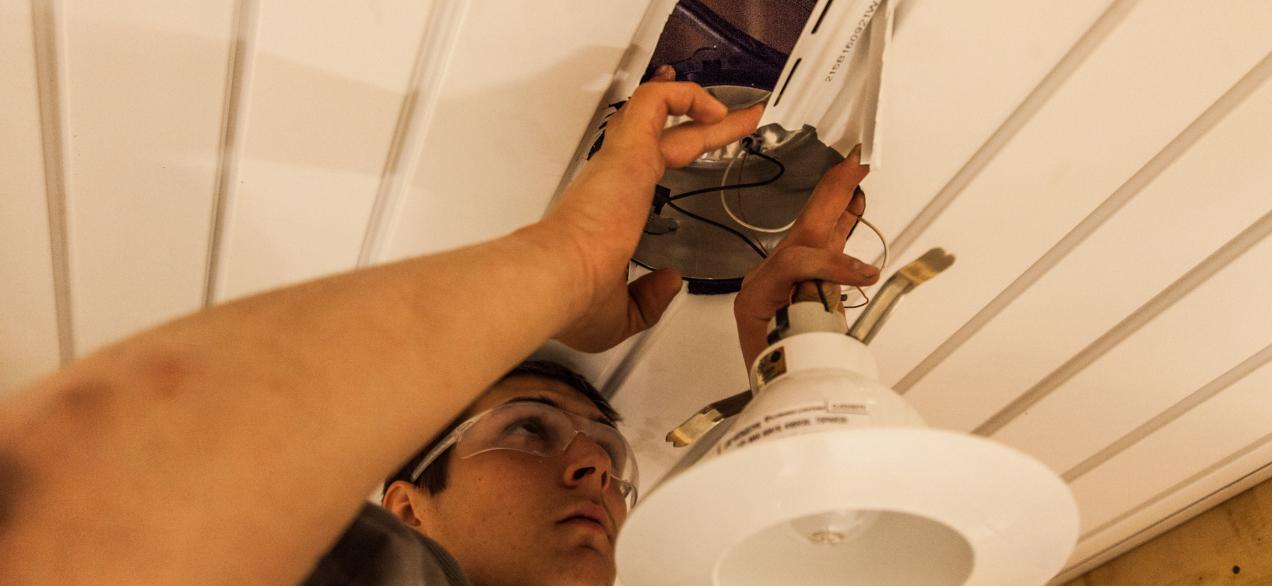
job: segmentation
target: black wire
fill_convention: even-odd
[[[746,244],[762,258],[767,258],[768,254],[764,250],[762,246],[757,244],[750,238],[744,234],[728,226],[705,217],[692,213],[677,205],[669,199],[666,203],[669,207],[686,216],[728,232],[743,240]]]
[[[694,190],[668,197],[665,204],[683,215],[728,232],[742,240],[764,260],[769,256],[762,246],[743,233],[731,227],[724,224],[691,212],[675,204],[674,201],[697,195],[715,192],[727,189],[741,189],[757,187],[768,185],[778,180],[785,172],[785,167],[781,162],[774,158],[759,152],[759,148],[748,138],[743,140],[744,147],[748,152],[772,163],[777,166],[777,172],[771,177],[762,181],[732,185],[716,186]]]
[[[857,288],[861,293],[864,299],[861,303],[854,305],[843,305],[844,309],[854,309],[862,307],[868,305],[871,299],[868,295],[865,294],[864,289],[857,287]],[[841,295],[841,302],[846,301],[847,295]]]
[[[748,149],[749,153],[757,156],[776,165],[778,169],[776,174],[769,178],[762,181],[732,185],[716,186],[693,190],[670,197],[669,200],[677,200],[689,197],[703,194],[716,192],[727,189],[740,189],[751,188],[769,185],[781,178],[785,171],[785,167],[781,162],[774,158],[759,152],[759,149]]]
[[[824,308],[827,312],[831,312],[829,302],[826,297],[822,287],[822,280],[818,279],[814,279],[814,284],[817,290],[818,296]]]

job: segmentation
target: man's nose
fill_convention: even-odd
[[[600,490],[606,489],[612,481],[613,467],[612,461],[609,455],[600,445],[587,435],[579,432],[571,441],[566,450],[566,460],[567,464],[564,474],[564,480],[567,486],[573,487],[595,482]]]

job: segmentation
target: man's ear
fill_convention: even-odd
[[[405,524],[412,527],[419,527],[421,523],[420,518],[422,512],[418,509],[424,505],[422,491],[406,481],[396,480],[387,487],[381,502],[382,506]]]

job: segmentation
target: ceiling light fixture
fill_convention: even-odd
[[[920,415],[895,392],[878,382],[875,362],[866,346],[900,296],[948,267],[954,259],[937,248],[898,271],[850,330],[839,313],[820,302],[795,302],[782,309],[770,325],[770,346],[755,360],[750,373],[754,397],[703,460],[662,481],[634,510],[616,544],[619,575],[626,586],[799,584],[804,586],[901,584],[906,586],[1043,584],[1060,570],[1077,540],[1077,508],[1067,485],[1052,471],[1029,456],[985,438],[926,428]],[[716,403],[668,436],[683,444],[694,440],[721,418],[718,409],[736,412],[746,400]]]

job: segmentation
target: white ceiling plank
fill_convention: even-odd
[[[0,149],[0,239],[0,312],[0,397],[57,368],[59,361],[59,338],[54,293],[53,261],[50,252],[50,227],[46,200],[42,134],[31,6],[30,2],[2,2],[0,6],[0,24],[7,33],[0,35],[0,100],[5,106],[0,112],[0,133],[5,147]]]
[[[646,8],[640,2],[608,3],[585,0],[556,0],[536,4],[533,10],[500,3],[472,2],[454,44],[453,53],[411,184],[409,196],[401,203],[384,252],[388,260],[455,247],[503,235],[542,216],[583,135]]]
[[[1258,352],[1243,360],[1148,420],[1122,435],[1099,451],[1087,457],[1080,463],[1067,469],[1062,476],[1066,481],[1075,480],[1103,464],[1131,446],[1136,444],[1164,427],[1169,425],[1196,407],[1204,403],[1246,377],[1272,360],[1272,342]]]
[[[693,319],[674,319],[660,325],[659,341],[649,348],[640,362],[628,375],[621,389],[613,398],[614,405],[624,417],[622,430],[639,456],[642,490],[651,487],[688,452],[688,448],[675,448],[664,440],[668,432],[709,403],[748,389],[747,370],[742,361],[732,314],[733,295],[696,296],[684,295],[676,316],[694,316]]]
[[[914,251],[942,245],[960,258],[951,269],[919,290],[873,342],[885,383],[898,380],[965,323],[1069,231],[1267,54],[1272,42],[1261,23],[1272,19],[1272,3],[1225,4],[1202,14],[1192,14],[1171,2],[1140,3],[1121,25],[945,211],[915,242]],[[1146,68],[1146,55],[1170,55],[1172,68]],[[1181,69],[1194,72],[1186,78],[1177,74]]]
[[[251,76],[240,116],[246,117],[235,189],[227,205],[218,301],[354,268],[402,110],[412,69],[432,2],[402,0],[368,3],[286,1],[262,3],[259,8]]]
[[[127,0],[108,4],[70,2],[65,5],[67,162],[71,280],[77,352],[82,354],[129,333],[200,307],[208,229],[218,149],[232,4]]]
[[[1266,198],[1266,185],[1272,181],[1272,169],[1263,165],[1263,153],[1272,152],[1272,134],[1261,130],[1272,127],[1272,83],[1266,82],[1142,190],[1096,230],[910,390],[906,396],[926,415],[933,426],[970,430],[1073,357],[1237,233],[1272,208],[1272,199]],[[975,400],[948,390],[962,387],[975,388]],[[1061,312],[1071,318],[1055,319]]]
[[[455,39],[461,29],[467,6],[464,0],[440,0],[432,2],[421,42],[417,51],[407,87],[408,94],[403,103],[393,141],[390,147],[383,175],[380,181],[358,258],[358,266],[363,267],[381,262],[388,237],[402,205],[410,190],[410,182],[434,116],[447,68],[452,59]]]
[[[1143,506],[1132,509],[1128,515],[1097,534],[1092,534],[1078,544],[1065,569],[1050,582],[1048,586],[1059,586],[1077,578],[1113,559],[1177,527],[1223,503],[1272,478],[1272,464],[1258,464],[1262,462],[1272,462],[1272,444],[1261,444],[1224,459],[1212,470],[1204,470],[1188,481],[1179,484],[1190,488],[1170,493],[1161,493]],[[1236,480],[1220,484],[1224,480],[1235,476]]]
[[[1063,83],[1090,50],[1107,34],[1102,30],[1089,31],[1095,22],[1114,26],[1135,2],[1102,0],[1023,2],[1008,0],[955,2],[903,0],[898,6],[894,38],[888,50],[879,133],[888,157],[884,164],[873,167],[863,186],[868,195],[867,217],[890,239],[898,238],[936,196],[957,186],[947,185],[967,173],[960,169],[984,149],[989,157],[1002,145],[986,143],[992,139],[1008,140],[1032,110],[1016,113],[1024,101],[1039,92],[1034,101],[1045,101],[1054,83]],[[860,230],[846,251],[865,259],[877,259],[880,249],[872,234]]]
[[[1211,492],[1272,461],[1272,431],[1267,424],[1272,418],[1272,401],[1267,400],[1272,386],[1272,363],[1269,363],[1185,415],[1071,484],[1081,510],[1083,540],[1109,537],[1101,535],[1151,507],[1166,506],[1166,510],[1157,510],[1153,517],[1164,517]]]
[[[1156,537],[1267,480],[1272,477],[1272,441],[1256,441],[1134,507],[1103,525],[1101,529],[1090,533],[1078,543],[1065,570],[1051,584],[1063,584]]]
[[[1134,333],[992,437],[1035,455],[1058,472],[1064,472],[1135,427],[1148,420],[1272,342],[1272,273],[1267,270],[1272,262],[1272,214],[1264,217],[1263,240]]]

